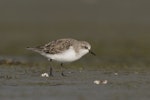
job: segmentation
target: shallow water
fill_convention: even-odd
[[[150,91],[149,93],[150,85],[150,72],[148,68],[144,67],[140,70],[136,70],[136,68],[131,70],[127,69],[119,70],[115,70],[115,68],[95,68],[91,69],[85,68],[86,69],[76,68],[66,68],[65,73],[68,77],[62,77],[60,74],[59,68],[55,68],[54,77],[41,77],[41,73],[47,72],[47,67],[41,67],[41,65],[36,66],[36,65],[11,65],[3,64],[1,65],[0,66],[0,99],[5,100],[11,99],[12,100],[27,100],[25,99],[32,100],[34,99],[39,100],[43,99],[66,100],[93,100],[91,99],[97,100],[101,100],[99,99],[106,100],[149,100],[150,96]],[[100,84],[98,85],[93,83],[94,81],[95,80],[106,80],[109,82],[106,84]],[[139,69],[138,66],[137,69]]]

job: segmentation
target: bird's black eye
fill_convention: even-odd
[[[83,47],[86,49],[88,49],[88,47],[86,46]]]

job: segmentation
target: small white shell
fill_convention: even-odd
[[[102,81],[102,84],[107,84],[108,82],[109,81],[106,80]]]
[[[113,74],[117,76],[118,74],[119,73],[115,73]]]
[[[49,77],[48,73],[44,73],[40,75],[42,76],[40,77]]]
[[[93,83],[97,85],[101,84],[105,84],[104,85],[108,83],[108,80],[94,80],[94,82]]]
[[[98,84],[96,85],[100,84],[100,80],[96,80],[95,79],[94,84]]]

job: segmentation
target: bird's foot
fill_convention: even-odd
[[[61,76],[66,77],[68,75],[65,75],[62,71]]]

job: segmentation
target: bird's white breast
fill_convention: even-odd
[[[49,59],[50,59],[60,62],[71,62],[77,60],[82,57],[82,56],[86,54],[85,52],[84,54],[79,52],[80,53],[76,53],[73,47],[70,47],[69,49],[61,53],[55,54],[42,54],[45,56]]]

